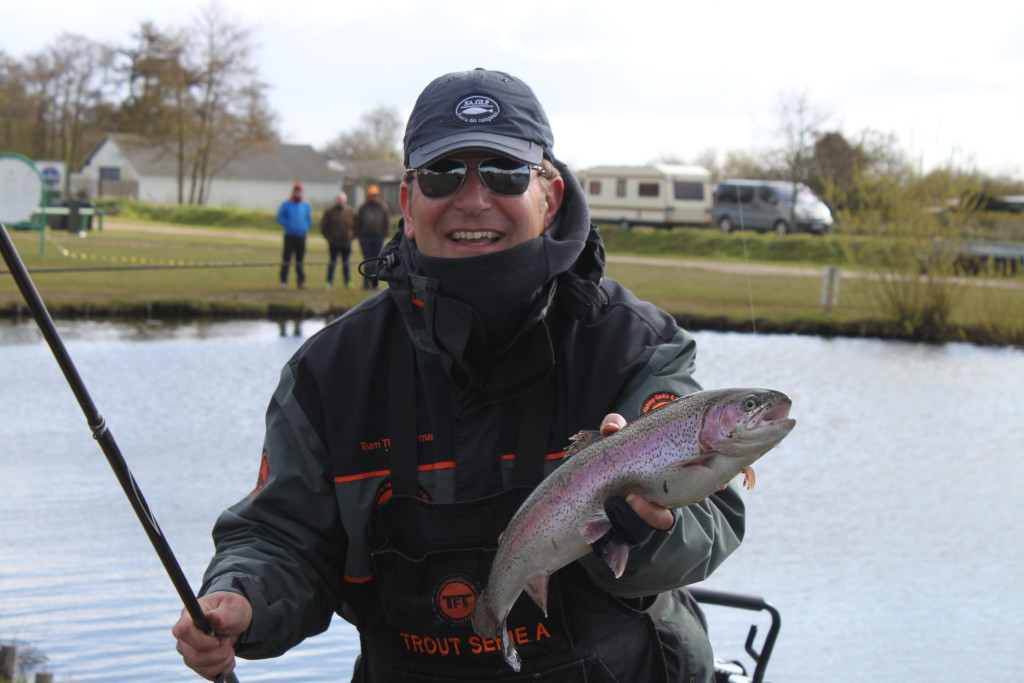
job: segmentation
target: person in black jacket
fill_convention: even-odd
[[[404,138],[407,171],[400,189],[402,227],[381,252],[376,276],[389,286],[313,335],[286,365],[271,402],[256,490],[223,513],[214,527],[215,550],[199,598],[217,636],[202,634],[184,614],[173,629],[186,664],[207,678],[233,669],[236,657],[273,657],[327,628],[335,612],[358,628],[361,652],[354,665],[352,681],[608,681],[709,683],[713,677],[712,655],[701,612],[683,586],[705,579],[739,544],[744,530],[743,506],[733,485],[688,507],[669,511],[632,494],[614,508],[613,529],[634,541],[624,574],[617,580],[596,552],[556,572],[550,579],[546,616],[525,596],[514,606],[507,623],[524,662],[518,675],[505,664],[497,642],[474,634],[468,617],[487,576],[500,533],[524,497],[561,463],[570,434],[599,427],[606,434],[671,399],[697,390],[694,340],[671,317],[604,275],[604,248],[576,179],[553,155],[553,139],[546,115],[530,88],[506,72],[477,70],[444,75],[427,86],[413,107]]]
[[[379,187],[375,185],[371,185],[366,188],[365,201],[360,207],[357,214],[355,230],[365,260],[362,269],[364,276],[363,290],[378,289],[377,280],[374,276],[376,271],[376,260],[391,229],[391,214],[386,204],[381,200]]]

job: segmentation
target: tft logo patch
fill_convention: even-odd
[[[474,580],[464,575],[452,575],[442,580],[437,586],[434,592],[433,602],[435,611],[441,619],[450,624],[456,626],[467,623],[470,619],[476,601],[480,593],[480,588]]]

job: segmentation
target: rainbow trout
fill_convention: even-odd
[[[582,432],[571,438],[575,442],[567,451],[566,462],[550,475],[524,501],[501,536],[485,590],[476,601],[472,615],[473,629],[482,637],[501,639],[504,658],[511,668],[519,672],[522,663],[505,625],[506,616],[524,589],[545,615],[549,575],[589,553],[592,545],[612,528],[603,506],[606,498],[636,493],[650,501],[672,509],[698,502],[723,488],[742,471],[749,489],[753,484],[752,463],[777,444],[793,429],[796,421],[788,417],[792,401],[783,393],[767,389],[734,388],[697,392],[678,399],[637,418],[618,431],[604,438],[597,432]],[[613,539],[603,557],[617,578],[623,574],[628,556],[628,546]]]

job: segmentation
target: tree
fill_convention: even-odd
[[[212,1],[201,13],[196,23],[199,39],[192,52],[193,72],[197,77],[193,103],[193,152],[190,159],[190,180],[189,203],[204,204],[207,198],[211,181],[228,163],[249,151],[276,139],[273,117],[266,99],[266,85],[256,77],[257,70],[252,63],[251,31],[228,17],[217,1]]]
[[[776,151],[776,164],[785,179],[797,182],[806,182],[810,175],[810,162],[814,155],[814,145],[819,137],[821,129],[830,115],[812,105],[806,92],[780,96],[778,112],[779,118],[778,136],[781,144]]]
[[[362,115],[360,126],[348,132],[342,133],[323,148],[323,153],[330,157],[340,160],[361,160],[400,161],[402,157],[399,151],[400,135],[402,124],[396,108],[381,105]]]

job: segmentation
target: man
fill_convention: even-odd
[[[313,336],[285,367],[268,411],[263,463],[255,492],[222,514],[214,530],[217,550],[204,579],[201,602],[218,637],[203,635],[184,614],[173,630],[186,663],[207,678],[234,667],[234,657],[273,657],[326,628],[335,611],[359,628],[362,652],[355,665],[353,681],[621,680],[635,682],[712,681],[712,655],[699,610],[687,592],[675,588],[704,579],[738,545],[743,532],[743,505],[732,486],[688,508],[670,511],[633,496],[615,507],[614,528],[635,541],[624,575],[617,580],[595,552],[551,576],[546,617],[524,596],[508,618],[523,660],[523,674],[513,674],[494,641],[476,636],[468,622],[469,611],[486,579],[498,537],[519,504],[538,482],[557,467],[569,435],[599,426],[609,434],[651,406],[699,388],[693,377],[695,341],[667,315],[603,276],[604,250],[575,177],[552,155],[553,139],[545,113],[529,87],[506,73],[477,70],[445,75],[427,86],[414,107],[405,132],[406,176],[400,190],[403,226],[383,251],[379,277],[390,285]]]
[[[363,290],[377,289],[378,285],[376,277],[377,264],[376,257],[380,254],[385,238],[389,235],[391,216],[387,205],[380,200],[380,191],[377,185],[369,185],[366,191],[365,201],[358,211],[355,231],[365,260],[360,269],[364,274]]]
[[[326,277],[326,288],[332,288],[336,266],[339,256],[341,256],[343,276],[346,287],[350,290],[353,286],[350,269],[351,242],[354,235],[354,228],[356,217],[355,211],[347,204],[347,195],[344,191],[337,195],[334,205],[324,212],[320,226],[321,232],[328,243],[329,249],[329,260]]]
[[[276,218],[284,230],[284,245],[279,280],[281,290],[287,286],[287,278],[291,260],[294,254],[297,285],[300,289],[305,289],[305,278],[303,264],[306,242],[306,236],[312,224],[311,212],[309,205],[303,198],[303,185],[299,182],[295,182],[292,193],[280,206]]]

